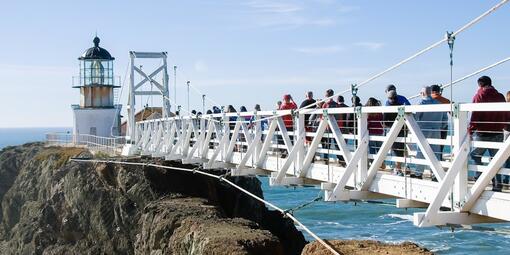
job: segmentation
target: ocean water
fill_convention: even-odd
[[[394,243],[409,241],[419,244],[438,254],[509,254],[510,240],[510,224],[484,224],[479,226],[494,229],[494,231],[468,230],[458,230],[452,231],[446,228],[440,229],[435,227],[427,228],[417,228],[412,224],[413,212],[425,211],[416,209],[400,209],[388,203],[394,203],[394,200],[384,200],[385,204],[363,203],[356,204],[339,202],[333,203],[320,201],[294,212],[294,216],[318,236],[325,239],[368,239]],[[267,177],[259,177],[262,182],[265,199],[284,209],[290,209],[305,203],[311,201],[319,195],[320,189],[315,187],[302,187],[298,188],[288,187],[271,187]],[[312,238],[304,232],[307,239],[312,241]]]
[[[44,141],[46,133],[59,132],[69,132],[73,129],[69,127],[48,127],[46,128],[0,128],[0,149],[5,148],[3,147],[14,145],[18,145],[29,142],[38,141]]]
[[[509,254],[510,240],[510,224],[487,224],[482,226],[495,229],[492,231],[468,230],[456,230],[433,228],[417,228],[412,223],[412,213],[420,211],[415,209],[409,210],[395,208],[393,200],[386,200],[384,204],[362,203],[327,203],[322,201],[316,202],[302,209],[295,211],[294,215],[306,226],[320,237],[326,239],[370,239],[393,243],[411,241],[419,244],[439,254]],[[265,199],[284,209],[290,209],[314,199],[320,194],[320,189],[313,187],[302,187],[298,188],[286,187],[270,187],[267,177],[258,177],[261,181]],[[21,144],[34,141],[44,141],[45,133],[52,132],[68,132],[72,128],[19,128],[17,129],[0,129],[0,149],[6,146]],[[311,237],[304,233],[307,239],[311,241]]]

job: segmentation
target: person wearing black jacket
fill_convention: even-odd
[[[339,114],[338,119],[338,121],[339,127],[342,133],[344,134],[348,133],[347,122],[348,118],[348,114],[344,114]],[[337,98],[337,107],[341,108],[342,107],[349,107],[349,106],[345,104],[343,95],[342,97],[340,94]]]
[[[392,126],[398,115],[395,111],[390,113],[383,113],[383,121],[384,127],[388,128],[388,130]],[[387,92],[388,100],[386,106],[393,106],[404,105],[398,101],[397,94],[395,90],[391,90]],[[392,148],[393,153],[398,157],[404,157],[404,143],[394,142]],[[401,162],[396,162],[394,170],[394,173],[402,173]],[[405,132],[403,128],[400,132],[398,136],[401,137],[405,136]]]
[[[355,113],[351,113],[347,115],[347,126],[349,131],[353,134],[357,134],[356,122]],[[352,107],[362,107],[361,100],[358,96],[353,96],[352,99]]]
[[[312,91],[308,91],[305,95],[305,97],[306,99],[300,104],[299,108],[304,108],[308,106],[316,103],[316,101],[313,97],[313,93]],[[306,114],[305,117],[305,127],[306,127],[310,126],[308,124],[310,115],[308,114]],[[314,107],[309,107],[312,108],[316,108]]]

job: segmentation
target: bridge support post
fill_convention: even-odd
[[[358,166],[358,171],[357,175],[355,179],[355,185],[356,189],[360,189],[363,182],[366,180],[368,171],[368,152],[370,148],[370,144],[367,143],[368,149],[363,152],[359,161]],[[369,135],[368,128],[368,118],[367,113],[361,113],[361,107],[356,107],[357,125],[358,123],[357,130],[357,136],[358,134],[357,143],[357,148],[363,145],[363,138],[362,134],[366,134]]]
[[[468,225],[486,223],[492,223],[505,222],[502,220],[498,219],[480,215],[476,214],[472,214],[467,212],[439,212],[432,218],[427,218],[426,213],[414,213],[413,220],[413,225],[421,227],[443,226],[450,225]]]
[[[458,104],[454,105],[455,110],[453,111],[451,116],[453,125],[453,148],[451,149],[451,153],[459,151],[461,147],[464,137],[467,137],[467,129],[468,113],[458,111]],[[455,180],[453,190],[453,194],[454,210],[458,212],[465,202],[465,198],[467,193],[468,185],[468,171],[467,164],[463,164]],[[452,154],[451,157],[456,157],[457,155]]]
[[[256,122],[255,123],[255,137],[260,137],[259,140],[263,141],[262,126],[262,124],[260,120],[261,118],[261,116],[255,113],[256,117],[255,118]],[[256,162],[258,162],[260,154],[262,150],[262,142],[257,141],[256,144],[255,149],[255,153],[252,157],[252,161],[253,161],[252,165],[255,165]]]
[[[170,108],[168,84],[167,61],[167,52],[140,52],[130,51],[130,65],[128,106],[127,107],[128,115],[126,135],[128,140],[126,146],[123,150],[123,154],[127,156],[132,155],[137,151],[136,145],[134,149],[133,147],[135,134],[136,132],[135,127],[136,123],[135,116],[136,112],[135,105],[136,105],[135,96],[147,95],[148,96],[162,96],[163,108],[162,113],[163,117],[171,117]],[[134,64],[136,59],[162,59],[163,64],[156,68],[152,73],[148,74]],[[155,87],[158,91],[146,90],[143,89],[143,84],[149,83]],[[139,74],[143,78],[139,83],[135,84],[135,74]],[[161,72],[162,80],[158,82],[154,78]]]
[[[427,208],[429,204],[422,202],[409,199],[396,199],[396,207],[399,208]]]
[[[305,119],[305,114],[299,113],[298,116],[297,121],[297,125],[295,133],[294,141],[298,141],[300,136],[304,138],[301,143],[297,143],[293,146],[298,146],[297,159],[297,160],[294,164],[294,169],[302,169],[304,160],[305,158],[305,146],[306,140]]]

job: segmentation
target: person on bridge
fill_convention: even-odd
[[[388,85],[385,91],[387,93],[391,92],[389,91],[394,91],[394,92],[396,96],[396,103],[398,103],[398,105],[411,105],[407,98],[398,94],[396,88],[396,86],[392,84]],[[387,100],[385,104],[387,106],[391,105],[389,100]]]
[[[351,131],[348,133],[357,134],[357,125],[356,114],[354,113],[350,113],[349,115],[348,113],[348,118],[347,122],[349,131]],[[353,107],[362,107],[361,100],[358,96],[354,96],[351,98],[352,106]]]
[[[470,123],[468,129],[473,141],[478,141],[499,142],[503,141],[503,130],[507,127],[506,122],[508,121],[507,116],[507,112],[502,112],[494,111],[488,112],[476,111],[472,113]],[[505,97],[494,88],[490,77],[486,76],[483,76],[478,79],[478,89],[472,100],[473,103],[506,102]],[[494,157],[498,149],[476,148],[471,153],[471,157],[477,165],[482,165],[482,157],[487,150],[490,156]],[[493,181],[493,191],[501,191],[501,175],[497,174]],[[476,172],[476,178],[480,177],[480,172]]]
[[[399,98],[395,90],[387,90],[387,96],[388,100],[386,102],[386,106],[397,106],[404,105],[404,103],[401,99],[399,102]],[[390,129],[395,121],[398,115],[396,112],[392,112],[388,113],[383,113],[383,125],[388,129]],[[405,147],[404,143],[398,142],[394,142],[392,146],[392,150],[395,156],[400,157],[404,157],[404,147]],[[396,161],[393,171],[394,174],[402,175],[401,162]],[[399,132],[398,137],[406,137],[405,125]]]
[[[264,119],[260,121],[261,132],[267,129],[268,123],[267,119]],[[256,115],[252,115],[249,120],[250,122],[249,126],[247,127],[251,128],[255,127],[256,123],[255,124],[256,119]],[[255,104],[254,108],[254,112],[256,112],[257,113],[262,111],[261,108],[260,104]],[[265,136],[263,133],[262,137],[262,141],[263,141]],[[262,116],[259,118],[263,118]]]
[[[321,114],[320,114],[312,113],[309,118],[308,125],[312,127],[312,132],[314,132],[316,131],[321,120]],[[317,104],[315,107],[315,109],[322,109],[323,104],[324,106],[324,101],[323,101],[319,99]]]
[[[431,85],[431,92],[432,90],[431,98],[437,101],[441,104],[450,104],[450,100],[442,96],[442,89],[439,85],[433,84],[435,85]],[[446,121],[442,122],[440,134],[440,138],[444,140],[445,139],[447,138],[448,132],[448,115],[446,115]],[[445,145],[440,145],[439,148],[438,159],[442,161],[443,155],[443,153]]]
[[[331,97],[334,95],[334,91],[332,89],[328,89],[325,93],[325,98],[327,98],[322,106],[322,108],[326,109],[327,108],[337,108],[338,106],[337,102]],[[324,149],[333,150],[338,150],[338,147],[334,138],[323,138],[321,141],[323,150]],[[340,165],[345,165],[344,161],[343,156],[339,155],[335,155],[339,161]],[[328,164],[330,155],[324,152],[323,156],[326,164]],[[333,114],[334,117],[337,122],[337,125],[341,117],[340,114]],[[328,127],[325,132],[325,134],[331,133],[331,131]]]
[[[247,112],[247,108],[245,106],[241,106],[240,108],[240,112]],[[243,117],[245,121],[249,121],[252,117],[253,116],[245,116]]]
[[[348,114],[344,113],[338,115],[338,119],[337,121],[340,129],[343,134],[347,134],[348,133],[347,122],[348,118]],[[337,98],[337,104],[339,108],[345,107],[349,107],[349,106],[345,104],[345,101],[343,96],[339,95]]]
[[[290,94],[286,94],[283,98],[283,102],[280,107],[279,110],[293,110],[297,109],[297,105],[296,104],[293,100],[291,95]],[[293,131],[293,116],[290,114],[289,114],[282,117],[283,120],[286,128],[287,128],[287,131]]]
[[[300,104],[300,108],[304,108],[308,106],[316,103],[316,101],[313,97],[313,93],[312,91],[308,91],[305,95],[305,100]],[[312,127],[309,123],[310,114],[306,114],[304,115],[305,131],[308,132],[312,132]],[[312,138],[310,137],[306,137],[306,142],[309,143],[311,142]],[[313,108],[315,107],[310,107]]]
[[[286,93],[283,97],[283,102],[280,107],[279,110],[293,110],[297,109],[297,105],[296,104],[293,100],[291,95]],[[282,116],[282,118],[286,129],[290,132],[294,131],[293,124],[293,116],[290,114],[289,114]],[[283,138],[280,134],[278,137],[278,143],[280,144],[284,144]],[[286,157],[288,152],[286,149],[282,149],[282,157]],[[289,137],[292,144],[294,139],[294,135],[289,134]]]
[[[384,136],[384,128],[382,124],[383,118],[383,113],[369,113],[367,117],[367,126],[370,136]],[[375,156],[379,150],[382,145],[382,141],[369,141],[369,153]],[[375,98],[370,97],[365,105],[367,107],[374,107],[381,106],[381,102]],[[381,170],[386,168],[384,161],[381,165]],[[369,160],[372,161],[374,160]]]
[[[251,122],[249,126],[249,128],[252,128],[254,125],[253,121],[257,120],[256,119],[256,115],[251,115],[249,121]],[[254,108],[254,112],[260,112],[261,110],[261,106],[259,104],[255,104]],[[267,124],[267,121],[266,122]]]
[[[439,139],[441,136],[441,128],[443,125],[443,123],[448,121],[447,113],[443,112],[418,112],[414,116],[417,123],[425,138],[434,138]],[[432,98],[432,88],[429,86],[424,86],[420,92],[421,98],[419,105],[429,105],[440,104],[440,101],[436,100]],[[431,144],[430,146],[435,155],[439,158],[439,155],[442,155],[439,145]],[[424,170],[425,166],[421,164],[416,164],[416,172],[421,176]],[[418,152],[416,158],[419,159],[424,159],[423,152],[417,147]]]
[[[229,119],[229,124],[230,130],[233,130],[235,127],[236,123],[235,123],[237,120],[237,116],[230,116]],[[225,113],[231,113],[229,114],[235,113],[237,112],[235,108],[231,105],[228,105],[227,108],[227,112]],[[230,138],[232,135],[233,134],[230,134]]]
[[[277,110],[281,110],[280,109],[282,105],[282,101],[278,100],[280,101],[277,101],[276,108]]]
[[[305,100],[300,104],[300,108],[304,108],[308,106],[308,105],[315,104],[316,102],[316,101],[313,97],[313,92],[311,91],[307,91],[305,95]]]

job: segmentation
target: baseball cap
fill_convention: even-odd
[[[432,92],[435,92],[440,93],[441,91],[441,87],[439,85],[435,84],[430,86]]]
[[[391,84],[387,86],[385,91],[387,92],[390,91],[396,91],[396,89],[395,85]]]

